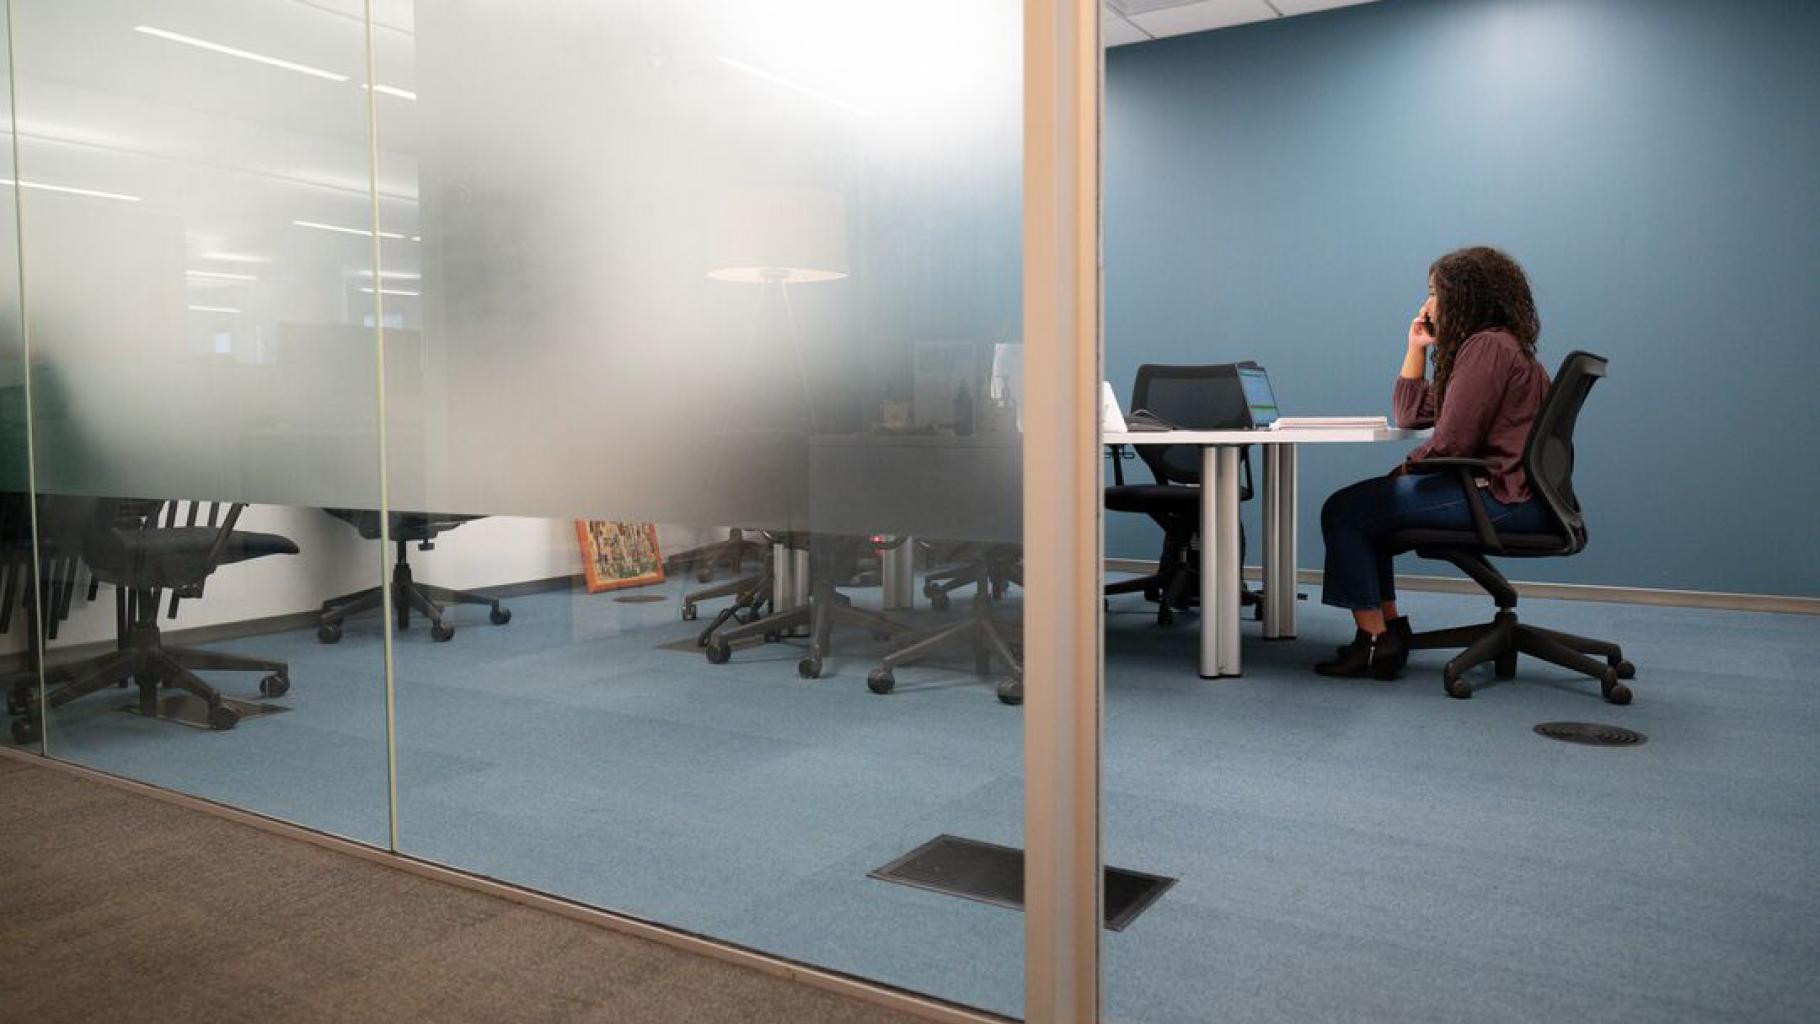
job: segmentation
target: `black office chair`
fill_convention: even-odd
[[[774,643],[807,627],[810,645],[797,666],[800,678],[819,679],[833,644],[833,631],[838,624],[868,629],[876,640],[890,640],[912,631],[906,625],[882,613],[856,607],[837,588],[852,584],[870,537],[804,534],[779,538],[788,545],[809,550],[810,571],[807,603],[799,607],[757,615],[738,625],[730,622],[718,629],[704,630],[704,653],[709,663],[722,664],[729,660],[735,647],[757,639]]]
[[[1603,696],[1613,704],[1629,704],[1632,691],[1619,681],[1634,678],[1635,667],[1624,659],[1619,645],[1519,623],[1514,611],[1518,595],[1510,583],[1488,560],[1489,556],[1534,558],[1572,556],[1583,549],[1588,537],[1581,508],[1573,488],[1574,452],[1573,436],[1579,412],[1595,382],[1606,375],[1608,360],[1579,350],[1566,357],[1555,377],[1526,444],[1523,463],[1530,488],[1551,514],[1559,529],[1544,533],[1514,533],[1497,530],[1475,495],[1477,479],[1490,473],[1485,461],[1465,458],[1433,458],[1410,465],[1411,473],[1453,472],[1468,495],[1476,529],[1469,531],[1415,529],[1396,532],[1390,537],[1395,549],[1453,563],[1489,592],[1499,609],[1492,623],[1433,631],[1413,636],[1410,649],[1465,648],[1444,669],[1444,688],[1451,697],[1470,698],[1473,687],[1462,677],[1473,666],[1492,661],[1497,679],[1514,677],[1519,652],[1599,679]]]
[[[1170,625],[1174,611],[1198,604],[1201,584],[1197,543],[1201,511],[1201,448],[1191,445],[1133,445],[1156,481],[1152,484],[1126,484],[1123,469],[1123,445],[1111,445],[1115,483],[1104,490],[1104,504],[1109,511],[1148,514],[1164,531],[1164,544],[1154,573],[1105,585],[1106,596],[1139,592],[1158,605],[1157,622]],[[1144,410],[1178,427],[1212,429],[1230,425],[1213,419],[1222,382],[1230,382],[1230,370],[1214,365],[1177,366],[1146,363],[1138,368],[1131,399],[1131,411]],[[1253,483],[1249,445],[1241,449],[1240,501],[1252,499]],[[1262,612],[1261,596],[1241,585],[1241,602]],[[1244,553],[1244,535],[1241,528],[1241,561]]]
[[[131,682],[138,686],[142,711],[155,716],[160,686],[181,688],[206,702],[211,729],[232,729],[240,717],[196,671],[246,671],[263,673],[258,689],[263,697],[282,697],[290,688],[286,663],[206,650],[168,646],[163,641],[157,622],[166,590],[170,592],[169,617],[175,618],[180,599],[202,597],[206,581],[220,566],[273,555],[298,553],[297,545],[284,536],[235,530],[245,504],[163,501],[46,496],[41,503],[40,533],[86,564],[96,580],[116,587],[117,649],[106,654],[46,670],[44,703],[51,711],[87,694]],[[21,743],[35,742],[40,734],[36,694],[28,694],[12,725],[12,738]],[[198,522],[206,503],[206,521]]]
[[[889,694],[896,688],[895,668],[923,658],[956,640],[972,642],[977,675],[989,675],[995,658],[1004,664],[1008,677],[997,685],[998,698],[1007,705],[1023,703],[1023,664],[1020,626],[997,616],[997,605],[1012,585],[1023,587],[1022,549],[1013,544],[963,544],[945,546],[938,556],[947,565],[926,575],[924,592],[936,610],[948,608],[950,592],[969,582],[975,589],[971,612],[966,620],[912,632],[898,639],[899,646],[884,656],[879,667],[868,675],[868,687],[874,694]],[[937,545],[924,545],[931,553],[939,550]]]
[[[483,516],[394,511],[389,517],[388,532],[397,552],[391,582],[394,619],[397,630],[408,629],[413,608],[431,620],[431,639],[440,642],[450,640],[456,631],[445,615],[445,605],[458,603],[487,605],[493,625],[509,623],[512,613],[495,598],[483,594],[416,582],[409,567],[407,544],[416,543],[421,550],[432,550],[436,535]],[[346,617],[382,607],[385,590],[378,586],[324,601],[319,619],[318,640],[326,644],[340,641]],[[354,526],[366,540],[381,539],[381,513],[375,510],[329,508],[323,511]]]
[[[10,634],[16,611],[25,622],[26,648],[20,666],[0,677],[0,689],[5,689],[8,715],[23,715],[37,686],[45,639],[57,639],[60,623],[68,617],[77,588],[79,560],[65,552],[48,536],[41,538],[34,553],[30,504],[27,494],[11,491],[0,494],[0,636]],[[94,584],[91,580],[89,598],[93,599]]]

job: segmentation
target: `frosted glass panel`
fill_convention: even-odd
[[[20,203],[30,377],[9,363],[7,390],[30,381],[40,559],[36,605],[45,611],[43,698],[13,704],[12,736],[42,737],[49,754],[377,844],[388,840],[383,658],[374,650],[325,647],[315,637],[322,602],[377,584],[377,547],[323,509],[379,505],[379,429],[365,20],[326,7],[284,0],[18,0],[11,4],[20,180],[4,184],[6,209]],[[41,653],[16,636],[32,668]]]
[[[1021,1007],[1023,921],[1016,912],[867,876],[943,832],[1010,846],[1022,845],[1021,638],[1021,3],[1015,0],[925,2],[540,0],[510,4],[430,0],[375,11],[381,228],[422,242],[388,249],[382,265],[390,496],[436,546],[404,552],[423,599],[395,640],[401,850],[713,937],[1005,1012]],[[371,642],[372,626],[355,623],[340,643]]]
[[[38,384],[41,485],[49,491],[192,495],[291,504],[359,504],[376,490],[377,422],[371,313],[371,268],[364,31],[362,22],[290,2],[26,0],[14,4],[23,218],[30,264],[28,306]]]

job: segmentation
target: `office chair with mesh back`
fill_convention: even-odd
[[[1163,626],[1172,622],[1174,610],[1192,606],[1199,599],[1201,583],[1196,549],[1201,513],[1201,448],[1191,445],[1134,445],[1156,481],[1151,485],[1124,483],[1122,445],[1113,445],[1114,484],[1104,490],[1105,507],[1110,511],[1148,514],[1163,530],[1164,544],[1155,573],[1106,585],[1105,595],[1139,592],[1158,605],[1157,620]],[[1138,368],[1131,399],[1131,411],[1145,410],[1178,427],[1212,429],[1231,425],[1217,420],[1218,398],[1225,393],[1221,381],[1230,381],[1230,369],[1219,365],[1174,365],[1144,364]],[[1251,500],[1253,490],[1249,446],[1241,449],[1240,501]],[[1261,598],[1241,584],[1241,603],[1255,606],[1261,614]],[[1245,537],[1241,529],[1241,559]]]
[[[52,710],[87,694],[131,682],[139,688],[141,708],[155,715],[160,687],[182,689],[207,702],[209,727],[219,730],[232,729],[240,716],[197,671],[260,672],[259,691],[265,697],[282,697],[291,687],[286,663],[202,649],[166,645],[157,623],[168,590],[170,617],[175,617],[180,598],[201,598],[207,580],[220,566],[278,554],[297,554],[298,547],[286,537],[235,529],[245,504],[187,502],[167,501],[45,496],[40,504],[40,532],[87,565],[96,580],[115,586],[117,633],[115,651],[45,670],[45,705]],[[39,723],[35,695],[31,693],[12,724],[13,739],[24,744],[37,740]]]
[[[1492,661],[1497,679],[1513,678],[1519,652],[1599,679],[1603,696],[1613,704],[1628,704],[1633,694],[1619,681],[1634,678],[1635,669],[1616,644],[1523,624],[1516,617],[1517,593],[1507,579],[1489,562],[1488,557],[1567,557],[1584,549],[1588,534],[1573,484],[1575,426],[1580,411],[1593,385],[1606,375],[1608,360],[1579,350],[1567,355],[1556,375],[1526,443],[1523,466],[1535,498],[1544,502],[1559,527],[1556,531],[1529,534],[1498,531],[1478,500],[1468,500],[1476,528],[1470,531],[1415,529],[1400,531],[1390,537],[1395,549],[1453,563],[1489,592],[1499,609],[1492,623],[1419,633],[1411,639],[1411,650],[1464,647],[1444,668],[1444,687],[1449,696],[1469,698],[1473,689],[1463,674],[1476,665]],[[1411,473],[1453,472],[1470,496],[1490,470],[1486,461],[1465,458],[1433,458],[1410,465]]]

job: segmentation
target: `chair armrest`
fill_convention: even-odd
[[[215,541],[207,555],[205,574],[211,573],[217,568],[229,542],[241,513],[246,507],[246,503],[232,503],[225,520],[219,528]]]
[[[1451,471],[1455,473],[1466,497],[1468,507],[1480,542],[1490,553],[1504,554],[1504,546],[1478,494],[1478,480],[1490,479],[1491,465],[1485,460],[1460,457],[1436,457],[1405,463],[1408,473],[1422,475]]]
[[[1112,460],[1115,486],[1124,486],[1125,482],[1122,465],[1124,454],[1125,445],[1121,443],[1112,443],[1105,446]]]

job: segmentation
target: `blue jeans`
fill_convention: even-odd
[[[1391,554],[1386,545],[1391,532],[1413,528],[1474,530],[1472,515],[1457,476],[1451,472],[1371,478],[1338,490],[1327,500],[1322,509],[1322,529],[1326,548],[1322,603],[1356,611],[1372,610],[1395,598]],[[1552,519],[1543,503],[1534,499],[1511,505],[1502,504],[1485,489],[1474,488],[1494,524],[1509,532],[1548,532]]]

